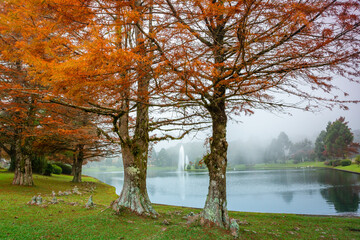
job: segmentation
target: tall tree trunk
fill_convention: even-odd
[[[149,122],[148,96],[149,78],[145,67],[140,71],[139,69],[138,92],[137,116],[136,119],[135,132],[132,140],[129,136],[128,121],[128,115],[125,115],[120,122],[120,135],[122,139],[128,139],[121,144],[124,169],[124,183],[122,191],[118,199],[113,204],[113,209],[119,211],[121,207],[125,207],[138,214],[157,216],[156,212],[153,208],[149,199],[146,186],[147,166],[149,142],[149,136],[148,132]]]
[[[34,185],[33,181],[32,172],[31,159],[29,155],[23,153],[21,149],[20,143],[18,143],[16,147],[16,156],[15,165],[14,178],[12,184],[15,185],[31,186]]]
[[[123,207],[127,208],[136,213],[142,215],[149,215],[156,216],[157,214],[153,208],[149,199],[146,186],[146,172],[147,168],[145,167],[147,162],[142,159],[147,153],[143,151],[144,145],[139,144],[135,143],[137,144],[131,146],[127,145],[122,145],[122,153],[124,168],[124,182],[122,190],[120,195],[118,199],[114,201],[112,206],[115,211],[119,212]]]
[[[212,118],[212,128],[213,132],[210,141],[210,154],[205,157],[205,164],[207,165],[209,172],[209,184],[208,193],[204,208],[201,214],[201,221],[206,224],[220,226],[220,227],[229,228],[229,220],[227,208],[226,191],[226,177],[227,155],[227,149],[228,145],[226,139],[226,131],[227,119],[225,111],[225,102],[220,102],[215,106],[208,108]]]
[[[82,177],[82,167],[84,159],[84,145],[80,144],[77,146],[77,150],[74,157],[73,167],[72,169],[73,173],[73,177],[72,182],[76,182],[77,183],[82,182],[81,175]]]

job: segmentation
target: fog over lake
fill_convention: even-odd
[[[325,129],[329,121],[332,122],[343,116],[352,130],[356,130],[360,129],[360,104],[348,104],[349,109],[345,110],[335,107],[331,109],[319,106],[318,110],[314,112],[308,112],[300,110],[289,109],[285,109],[283,113],[279,112],[270,112],[265,109],[261,110],[254,109],[254,114],[248,115],[232,116],[233,119],[228,119],[227,138],[228,142],[240,140],[245,141],[255,141],[265,144],[271,141],[272,138],[276,138],[280,132],[285,132],[292,141],[298,141],[307,138],[313,142],[321,131]],[[341,91],[335,91],[333,94],[344,100],[360,100],[360,84],[350,83],[343,81],[337,80],[339,88],[349,94],[346,98]],[[196,136],[192,135],[186,137],[182,140],[176,141],[163,141],[156,144],[155,148],[157,152],[162,148],[167,148],[182,143],[193,142],[203,142],[205,138],[210,136],[211,130],[196,134]]]

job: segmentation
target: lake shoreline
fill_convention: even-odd
[[[293,167],[280,169],[248,169],[251,171],[235,171],[232,169],[227,175],[227,191],[228,199],[227,206],[229,210],[238,211],[273,213],[323,215],[336,216],[350,213],[350,215],[360,216],[359,205],[354,195],[358,196],[358,189],[360,180],[359,175],[341,171],[333,171],[328,168],[314,168],[311,166],[301,166],[297,165],[298,169]],[[209,181],[207,172],[200,172],[188,171],[183,173],[175,171],[150,171],[147,182],[148,192],[150,198],[153,203],[157,203],[176,206],[182,206],[202,208],[206,199]],[[115,187],[116,187],[116,193],[120,194],[123,182],[123,173],[118,172],[92,173],[87,174]],[[176,188],[170,186],[177,186]]]
[[[344,167],[341,166],[335,167],[325,165],[324,162],[303,162],[297,164],[291,163],[263,164],[247,165],[243,164],[234,166],[235,170],[233,171],[254,170],[278,170],[296,168],[321,168],[332,169],[346,172],[351,173],[360,174],[360,168],[359,166],[353,167],[356,165],[354,164]],[[349,167],[353,168],[350,170],[346,168],[351,168]]]
[[[310,214],[290,213],[280,213],[260,212],[252,212],[240,211],[228,210],[228,212],[234,213],[238,213],[257,214],[281,214],[292,215],[308,217],[321,217],[326,218],[330,217],[339,218],[353,218],[360,219],[360,216],[355,215],[351,214],[342,214],[336,215],[328,214],[330,215],[322,214]],[[153,203],[152,202],[153,205],[160,206],[173,207],[187,209],[191,208],[192,209],[196,209],[200,211],[204,208],[197,207],[193,207],[181,206],[167,204]]]
[[[108,207],[110,202],[117,198],[114,187],[96,180],[97,179],[83,176],[84,182],[75,184],[83,195],[72,194],[65,196],[57,196],[60,201],[56,204],[47,204],[51,199],[52,190],[56,192],[72,189],[75,185],[71,180],[72,176],[60,175],[54,175],[50,177],[34,174],[35,187],[14,186],[10,184],[14,174],[0,170],[0,208],[1,214],[0,239],[99,239],[215,239],[234,239],[229,231],[214,227],[203,227],[198,224],[187,224],[186,216],[192,213],[197,214],[201,212],[200,208],[179,207],[171,205],[153,204],[154,208],[159,214],[158,218],[143,217],[126,211],[117,216]],[[360,221],[359,217],[345,216],[314,216],[290,214],[253,213],[249,212],[229,211],[229,217],[237,220],[239,227],[240,239],[345,239],[358,239]],[[35,195],[40,193],[45,202],[44,206],[33,206],[25,204]],[[96,205],[94,209],[86,209],[84,206],[91,194]],[[87,192],[89,186],[96,187],[94,192]]]

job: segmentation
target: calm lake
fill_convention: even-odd
[[[232,210],[250,212],[284,213],[310,214],[333,215],[351,215],[360,216],[359,204],[360,188],[360,175],[328,169],[304,168],[306,169],[272,170],[236,171],[231,171],[227,173],[227,187],[228,209]],[[160,171],[158,172],[149,170],[148,175],[148,191],[150,200],[154,203],[202,208],[205,202],[208,186],[208,176],[206,172],[197,173],[191,172],[168,172]],[[116,187],[117,194],[121,192],[123,181],[123,172],[85,173],[86,174],[92,176],[108,184]]]

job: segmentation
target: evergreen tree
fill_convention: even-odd
[[[326,131],[323,130],[319,135],[316,140],[315,143],[315,150],[314,148],[315,156],[317,161],[324,161],[325,159],[325,147],[324,140],[326,136]]]
[[[326,156],[333,158],[345,158],[352,153],[356,153],[358,148],[359,144],[353,142],[354,138],[353,134],[348,126],[347,127],[348,122],[345,122],[345,117],[341,117],[332,123],[329,122],[326,129],[326,135],[324,139],[324,143],[325,151]]]

